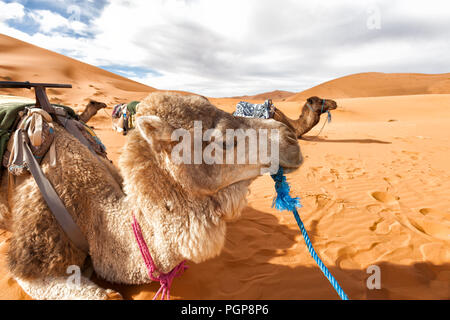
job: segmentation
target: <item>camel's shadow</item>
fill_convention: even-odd
[[[174,280],[171,293],[173,298],[190,299],[338,299],[333,289],[309,255],[299,230],[280,224],[275,215],[247,207],[244,211],[241,219],[228,225],[225,247],[219,257],[200,264],[189,263],[190,267],[183,276]],[[387,262],[376,262],[381,269],[382,290],[369,290],[365,284],[369,275],[365,269],[344,269],[334,266],[328,267],[351,299],[450,299],[450,286],[445,279],[436,280],[436,275],[445,274],[445,270],[450,270],[450,265],[437,266],[425,262],[406,266],[391,264]],[[101,281],[102,285],[116,289],[127,299],[151,299],[159,287],[159,283],[136,286],[114,286]],[[315,225],[308,230],[314,244]],[[416,289],[418,283],[424,287],[420,290]],[[431,282],[436,290],[429,290]]]
[[[318,142],[339,143],[352,143],[371,144],[393,144],[391,143],[393,142],[374,139],[324,139],[319,137],[309,136],[305,136],[300,139],[302,140],[314,142]]]

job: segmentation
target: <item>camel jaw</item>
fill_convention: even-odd
[[[301,167],[283,167],[283,171],[285,174],[289,174],[294,172],[298,170]]]
[[[233,182],[219,189],[216,193],[222,192],[228,190],[228,189],[232,189],[238,187],[245,189],[245,191],[248,191],[248,188],[250,185],[257,177],[252,177],[254,178],[249,178],[236,181]]]
[[[334,110],[336,110],[338,107],[337,103],[335,102],[337,101],[331,100],[327,100],[330,102],[326,105],[328,105],[328,109],[329,111]]]

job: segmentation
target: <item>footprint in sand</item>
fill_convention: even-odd
[[[393,186],[399,183],[402,179],[403,178],[399,175],[393,175],[395,176],[383,177],[383,180],[387,181],[385,182],[388,184],[391,186]]]
[[[429,208],[424,208],[419,210],[422,216],[412,216],[408,217],[410,222],[412,226],[421,232],[438,239],[450,241],[450,220],[445,213],[435,209]]]
[[[339,180],[340,178],[340,174],[338,170],[334,169],[331,168],[329,171],[331,175],[335,177],[335,178]]]
[[[349,167],[347,168],[346,169],[346,175],[348,179],[353,179],[357,177],[360,177],[366,174],[366,171],[363,169],[361,168]]]
[[[383,210],[383,207],[381,205],[377,204],[366,205],[366,210],[370,212],[371,214],[375,214],[381,212],[379,211]]]
[[[47,89],[47,93],[51,94],[52,96],[57,95],[61,95],[62,93],[62,91],[55,89]]]
[[[396,197],[386,192],[375,192],[371,193],[371,195],[374,199],[385,204],[395,204],[401,198],[397,197]]]
[[[419,153],[417,152],[407,151],[403,150],[402,153],[410,157],[411,160],[418,160],[419,158]]]
[[[320,174],[320,170],[323,168],[320,166],[318,167],[312,167],[310,168],[308,173],[307,174],[307,179],[311,181],[315,179],[318,174]]]
[[[433,208],[423,208],[419,210],[420,213],[425,216],[430,216],[443,219],[449,221],[450,218],[449,215],[444,212],[441,211]]]

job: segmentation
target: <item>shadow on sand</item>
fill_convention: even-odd
[[[340,143],[353,143],[372,144],[392,144],[392,142],[373,139],[325,139],[318,137],[309,136],[305,136],[300,139],[302,140],[316,142]]]
[[[174,280],[171,292],[173,299],[338,299],[337,295],[307,252],[303,239],[297,229],[292,229],[280,223],[274,215],[247,207],[244,211],[241,219],[228,225],[226,244],[220,256],[200,264],[189,262],[190,267],[183,276]],[[450,265],[435,265],[426,262],[409,265],[396,265],[386,262],[376,262],[381,269],[381,290],[367,290],[366,282],[369,275],[365,269],[343,269],[327,264],[330,270],[351,299],[450,299],[449,275]],[[113,285],[102,282],[105,286],[113,288],[121,292],[125,299],[151,299],[159,287],[159,283],[153,283],[148,285],[132,286]],[[316,229],[314,225],[309,231],[313,244]],[[305,261],[298,261],[297,252],[304,252]],[[299,264],[309,264],[306,266],[294,266]]]

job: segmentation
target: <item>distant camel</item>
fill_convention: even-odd
[[[79,116],[81,121],[85,123],[87,123],[92,117],[96,115],[99,110],[107,107],[108,106],[104,103],[95,101],[96,100],[90,100],[90,101],[85,108],[85,109]]]
[[[315,126],[319,123],[321,114],[325,113],[330,110],[334,110],[337,108],[337,104],[334,100],[324,99],[315,96],[309,98],[303,107],[301,114],[299,118],[295,120],[289,118],[280,110],[276,108],[273,118],[276,120],[285,124],[295,131],[297,138],[301,138],[304,134],[308,132]]]

